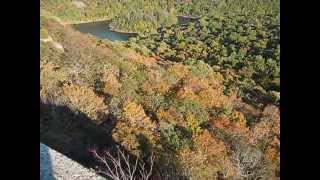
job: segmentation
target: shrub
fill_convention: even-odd
[[[139,105],[134,102],[126,102],[124,105],[123,109],[123,113],[125,116],[125,118],[127,118],[133,123],[140,123],[138,122],[143,120],[141,119],[148,119],[148,118],[145,114],[144,109]]]
[[[218,179],[216,175],[220,172],[223,173],[224,178],[231,178],[234,174],[234,168],[230,160],[229,160],[226,147],[222,141],[220,141],[210,134],[210,131],[204,130],[201,134],[193,138],[193,149],[187,149],[187,148],[179,150],[178,156],[183,168],[187,175],[191,179]]]
[[[193,114],[188,114],[186,118],[187,124],[189,130],[193,135],[197,135],[201,133],[202,131],[201,127],[200,126],[199,122],[195,117]]]
[[[184,137],[182,132],[176,125],[167,123],[162,123],[160,129],[161,135],[165,143],[165,144],[169,145],[169,148],[175,151],[176,151],[184,147],[189,144],[187,137]]]
[[[122,146],[132,154],[139,157],[142,157],[143,154],[142,153],[140,146],[139,140],[137,135],[138,135],[137,128],[131,127],[129,122],[123,119],[118,119],[117,122],[116,127],[113,129],[112,136],[115,141],[116,142]]]
[[[105,120],[105,116],[107,113],[107,106],[108,105],[104,104],[104,99],[98,96],[94,93],[93,89],[85,87],[81,87],[76,85],[70,84],[72,85],[64,85],[63,88],[63,92],[65,100],[67,105],[71,106],[74,110],[83,112],[84,113],[90,118],[98,122],[103,122],[101,121]]]
[[[209,116],[207,111],[197,102],[191,100],[185,99],[177,103],[177,107],[178,111],[184,115],[185,117],[185,118],[190,114],[192,114],[197,122],[197,124],[201,125],[209,120]]]
[[[117,78],[114,74],[108,74],[106,73],[103,77],[102,81],[103,81],[104,84],[103,91],[104,92],[114,96],[118,95],[121,87],[121,85]]]
[[[236,137],[237,138],[233,138],[232,142],[233,152],[231,156],[236,168],[236,176],[239,178],[245,178],[250,179],[263,178],[267,177],[272,178],[273,174],[272,170],[270,167],[270,165],[265,159],[263,152],[256,148],[248,144],[240,138]]]

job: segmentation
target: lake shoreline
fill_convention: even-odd
[[[108,26],[108,30],[113,32],[127,35],[137,35],[140,33],[136,32],[130,32],[118,30],[114,28],[111,26],[110,25],[111,19],[99,19],[97,20],[84,21],[70,22],[64,23],[64,24],[73,26],[74,25],[88,24],[93,23],[99,23],[106,22],[106,23]]]
[[[118,30],[114,28],[112,26],[111,27],[109,23],[108,28],[109,26],[109,31],[116,32],[117,33],[131,35],[139,35],[139,33],[137,32],[129,32]]]
[[[100,19],[89,20],[73,21],[63,22],[63,24],[68,25],[73,25],[82,24],[93,23],[98,22],[111,21],[111,18],[98,18]]]
[[[135,32],[131,32],[119,30],[115,28],[110,25],[112,19],[110,18],[101,18],[99,19],[83,21],[73,21],[65,22],[62,24],[69,25],[78,25],[92,23],[106,22],[108,25],[108,30],[113,32],[123,34],[135,36],[139,35],[141,33]],[[177,18],[181,18],[193,20],[197,20],[201,18],[201,17],[190,16],[182,15],[177,15]]]

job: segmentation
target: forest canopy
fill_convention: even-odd
[[[96,147],[99,154],[107,149],[116,155],[115,147],[119,147],[132,158],[147,162],[151,155],[155,157],[152,178],[165,179],[280,179],[280,9],[279,0],[107,0],[41,0],[40,41],[40,141],[91,168],[102,165],[87,152],[92,146]],[[108,19],[111,27],[122,32],[139,32],[139,35],[128,40],[115,42],[100,39],[77,31],[67,24]],[[178,23],[178,16],[193,17],[188,23]]]

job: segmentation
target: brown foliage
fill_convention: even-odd
[[[63,88],[63,93],[65,98],[66,104],[75,109],[84,113],[89,117],[94,120],[98,122],[102,122],[104,119],[107,112],[107,107],[104,102],[104,99],[96,95],[92,89],[91,88],[83,87],[71,84],[72,85],[64,85]]]
[[[161,94],[163,94],[167,93],[173,89],[179,82],[182,79],[187,75],[188,71],[188,69],[184,66],[180,64],[166,64],[167,67],[164,69],[157,69],[157,71],[150,71],[149,74],[149,79],[144,85],[144,89],[148,91],[152,91],[157,92]]]
[[[262,113],[262,115],[260,119],[260,122],[256,124],[255,125],[252,130],[251,141],[255,144],[260,141],[263,140],[267,142],[268,143],[273,142],[271,141],[275,142],[274,139],[279,139],[280,137],[280,119],[279,110],[277,107],[273,106],[267,106]]]
[[[228,158],[227,151],[224,143],[220,141],[216,138],[211,135],[206,129],[200,135],[196,136],[193,140],[195,149],[194,150],[188,149],[182,149],[179,153],[179,158],[181,161],[185,170],[184,170],[188,177],[195,179],[216,179],[218,172],[223,173],[224,177],[229,178],[234,175],[234,168],[231,162]]]
[[[184,119],[182,115],[182,114],[179,113],[175,107],[172,106],[167,110],[160,109],[157,113],[158,120],[159,119],[163,121],[167,121],[172,123],[176,123],[180,125],[183,125],[184,121]]]
[[[137,104],[138,103],[128,101],[128,102],[125,103],[123,109],[125,117],[125,118],[129,119],[129,122],[132,126],[141,128],[153,130],[155,127],[154,123],[151,122],[150,118],[146,115],[142,106]]]
[[[113,74],[105,74],[103,77],[102,81],[104,82],[104,87],[103,91],[106,93],[111,94],[109,95],[115,96],[119,94],[119,91],[121,87],[121,85],[118,80],[116,76]]]
[[[159,138],[155,131],[157,128],[154,122],[152,122],[148,116],[146,116],[145,112],[141,106],[134,102],[129,101],[124,104],[123,110],[124,118],[119,120],[118,121],[112,135],[117,142],[121,144],[129,150],[134,154],[138,156],[143,155],[141,150],[141,143],[146,143],[152,146],[148,148],[152,148],[153,145],[155,145]],[[147,142],[141,142],[142,135],[146,139],[142,141],[149,141]]]
[[[96,39],[73,31],[70,27],[57,24],[49,21],[46,28],[52,38],[62,43],[65,50],[64,54],[56,52],[49,45],[43,44],[44,51],[41,55],[41,89],[40,94],[42,99],[51,98],[68,106],[74,111],[81,111],[91,119],[99,123],[104,120],[109,108],[114,110],[118,113],[113,114],[118,118],[116,126],[112,131],[112,135],[115,141],[120,144],[133,154],[139,156],[143,155],[143,148],[161,150],[163,156],[173,156],[172,161],[177,164],[181,164],[184,174],[194,179],[215,179],[218,172],[226,178],[234,178],[238,170],[235,164],[230,163],[230,142],[214,133],[210,132],[201,126],[197,116],[192,110],[199,107],[198,114],[210,114],[210,122],[214,129],[221,130],[228,135],[241,137],[246,142],[257,147],[264,143],[264,156],[278,167],[280,162],[280,116],[279,109],[274,106],[268,106],[262,111],[245,103],[232,91],[228,96],[224,94],[222,85],[218,75],[210,75],[209,70],[200,76],[193,72],[191,66],[178,63],[161,62],[154,59],[135,54],[133,51],[128,51],[119,44],[106,42],[97,47]],[[183,128],[188,128],[192,133],[191,145],[181,149],[175,154],[162,147],[158,125],[165,121]],[[97,90],[95,85],[95,81],[102,82],[101,90],[106,94],[111,95],[111,103],[107,106],[108,98],[96,94]],[[222,112],[225,104],[231,104],[233,108],[226,113]],[[250,123],[250,130],[247,124],[248,116],[254,117],[254,123]],[[198,106],[189,106],[185,102],[193,102]],[[248,154],[245,149],[237,155]],[[180,109],[185,109],[182,113]]]

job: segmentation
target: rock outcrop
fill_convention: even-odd
[[[95,180],[104,180],[106,179],[98,175],[92,170],[90,170],[86,168],[74,161],[68,158],[62,154],[41,143],[40,144],[40,180]]]

